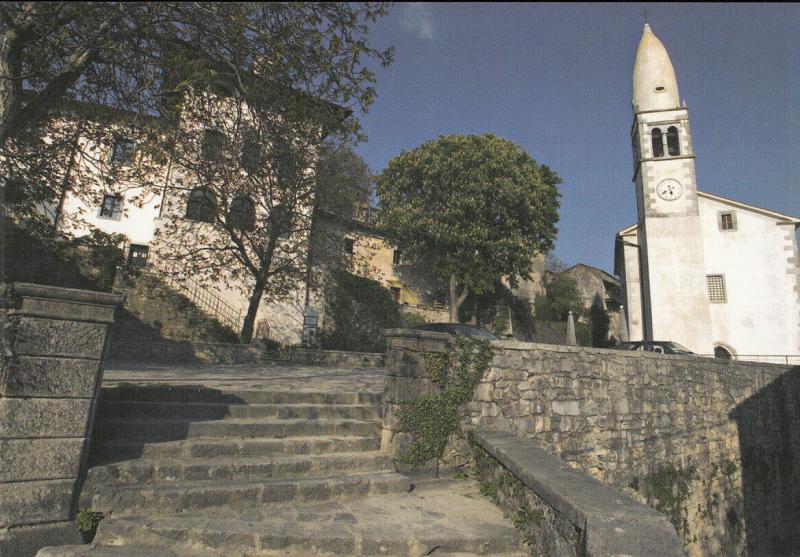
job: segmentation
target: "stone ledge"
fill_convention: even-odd
[[[630,556],[685,556],[680,539],[666,517],[615,489],[570,466],[564,461],[541,448],[533,441],[508,433],[480,430],[475,432],[474,440],[537,495],[580,529],[586,532],[586,555],[593,556],[623,555]]]
[[[73,289],[26,283],[12,283],[11,290],[14,301],[14,307],[9,309],[9,313],[24,316],[64,319],[72,321],[86,321],[102,323],[112,323],[114,319],[114,311],[123,303],[123,297],[118,294]]]

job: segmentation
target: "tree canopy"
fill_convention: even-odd
[[[513,288],[520,277],[529,277],[533,256],[550,250],[555,238],[559,204],[558,175],[545,165],[539,165],[521,148],[508,140],[489,134],[468,136],[458,135],[444,136],[393,158],[379,177],[377,189],[382,230],[409,258],[429,265],[437,278],[449,282],[451,320],[456,322],[458,308],[470,291],[481,293],[492,289],[504,277]]]

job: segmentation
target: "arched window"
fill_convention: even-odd
[[[230,227],[245,231],[252,231],[255,227],[255,206],[252,200],[247,195],[240,195],[233,199],[230,206],[227,217],[227,222]]]
[[[670,126],[667,131],[667,140],[668,154],[671,156],[675,156],[680,155],[680,148],[679,144],[678,131],[675,126]]]
[[[730,350],[726,347],[721,345],[716,345],[714,348],[714,355],[716,359],[731,360],[732,358],[732,354]]]
[[[662,131],[658,128],[654,128],[652,131],[652,144],[653,156],[657,158],[665,156],[664,155],[662,137]]]
[[[217,207],[216,197],[214,193],[205,188],[200,187],[192,190],[189,195],[186,212],[186,218],[192,220],[204,222],[213,222]]]

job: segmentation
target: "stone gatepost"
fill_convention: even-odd
[[[76,542],[78,537],[74,520],[82,479],[85,472],[96,403],[102,378],[102,363],[109,327],[122,300],[120,295],[21,283],[0,284],[0,442],[0,557],[33,555],[42,546]]]

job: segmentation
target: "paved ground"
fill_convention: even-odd
[[[163,365],[111,364],[106,366],[104,376],[104,386],[112,386],[116,383],[154,383],[184,385],[196,384],[200,382],[206,387],[233,387],[240,389],[283,391],[365,392],[382,393],[384,384],[384,370],[379,368],[343,369],[275,363],[215,365]]]

